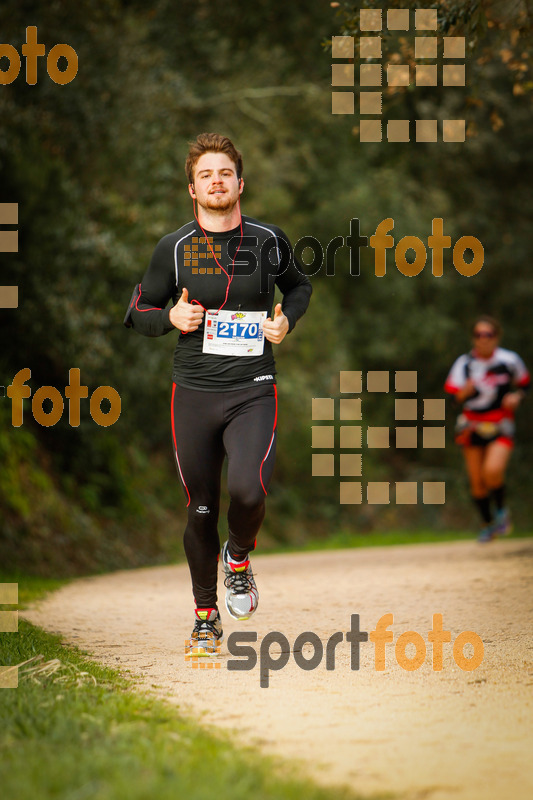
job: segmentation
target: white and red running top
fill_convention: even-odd
[[[444,388],[447,393],[454,395],[462,389],[468,380],[472,380],[477,392],[464,401],[463,412],[468,419],[475,420],[498,421],[504,418],[514,418],[514,412],[510,409],[502,408],[502,399],[508,393],[517,389],[528,389],[530,382],[530,375],[523,361],[517,353],[497,346],[490,357],[483,358],[476,354],[475,350],[460,356],[454,363],[446,380]]]

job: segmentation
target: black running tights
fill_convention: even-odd
[[[229,551],[234,558],[244,558],[255,546],[255,540],[265,514],[265,500],[275,461],[277,398],[275,385],[262,385],[234,391],[210,392],[187,389],[173,384],[171,411],[173,443],[176,463],[187,501],[188,520],[184,536],[184,546],[191,574],[195,602],[198,608],[217,608],[217,567],[220,542],[217,527],[219,512],[222,465],[226,454],[228,459],[227,487],[230,498],[228,513]]]

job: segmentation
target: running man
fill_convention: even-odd
[[[290,242],[280,228],[240,214],[240,197],[244,188],[242,156],[226,136],[202,133],[190,147],[185,166],[195,219],[159,241],[141,284],[136,288],[124,323],[146,336],[158,336],[180,330],[174,355],[171,422],[175,460],[187,503],[188,518],[184,536],[184,546],[190,570],[196,609],[189,650],[192,655],[211,656],[224,636],[217,601],[217,571],[220,546],[218,531],[221,473],[225,455],[228,460],[227,484],[230,498],[228,513],[228,539],[220,552],[225,575],[227,611],[236,619],[247,619],[258,607],[258,594],[249,559],[265,514],[265,499],[274,466],[277,416],[276,371],[271,343],[280,344],[307,309],[312,289],[301,265],[295,263]],[[272,311],[276,285],[284,296]]]
[[[488,315],[479,316],[472,329],[474,347],[470,352],[459,357],[452,366],[444,387],[463,408],[456,425],[456,442],[462,446],[473,500],[478,509],[484,524],[477,541],[487,542],[497,535],[505,535],[511,532],[512,526],[509,512],[505,505],[505,473],[513,446],[514,434],[514,414],[522,400],[530,383],[529,373],[522,359],[514,352],[499,347],[502,330],[498,321]],[[490,508],[493,502],[495,509]]]

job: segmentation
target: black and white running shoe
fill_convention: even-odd
[[[231,557],[228,551],[228,542],[225,542],[221,552],[221,561],[226,576],[224,582],[227,591],[225,601],[228,612],[232,617],[238,620],[246,620],[254,613],[258,605],[258,593],[249,559],[238,562]]]
[[[187,655],[192,657],[211,656],[216,655],[220,653],[220,643],[223,639],[223,633],[221,619],[218,609],[214,608],[208,609],[195,609],[195,624],[188,644]]]

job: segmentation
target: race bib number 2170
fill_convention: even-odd
[[[267,316],[267,311],[253,311],[210,310],[206,311],[203,345],[203,352],[222,355],[253,356],[262,354],[264,347],[264,335],[262,326]]]

